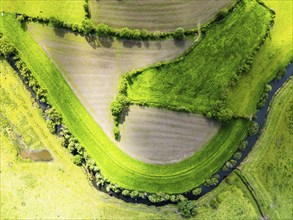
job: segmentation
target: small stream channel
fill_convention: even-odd
[[[270,103],[275,94],[288,80],[293,74],[293,61],[287,67],[285,73],[280,80],[272,80],[269,84],[272,88],[268,95],[269,96],[264,107],[257,112],[255,121],[259,124],[259,131],[254,135],[246,138],[248,144],[246,148],[242,153],[241,159],[239,159],[234,167],[226,171],[221,170],[217,173],[220,177],[217,185],[208,187],[201,185],[202,191],[201,195],[195,196],[190,192],[183,194],[185,196],[189,199],[195,200],[208,193],[214,189],[226,177],[241,163],[250,151],[256,142],[260,135],[260,131],[263,127],[267,114],[269,110]],[[110,195],[111,196],[124,200],[125,202],[146,204],[147,205],[161,206],[169,204],[174,204],[173,202],[169,201],[158,203],[151,203],[148,199],[144,199],[140,198],[134,199],[124,196],[120,193],[116,193],[110,192],[109,194],[106,190],[108,183],[103,186],[97,186],[96,180],[91,180],[93,187]],[[47,108],[48,104],[39,102],[40,101],[36,99],[36,95],[32,89],[28,86],[27,82],[21,75],[17,67],[16,67],[13,59],[9,59],[9,62],[13,68],[18,74],[25,85],[37,102],[43,111]],[[34,157],[37,155],[41,155],[47,157],[46,149],[45,151],[39,152],[27,152],[23,151],[21,155],[24,157],[30,156]]]

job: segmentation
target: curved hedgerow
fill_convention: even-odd
[[[40,89],[45,89],[47,93],[42,92],[48,106],[54,106],[54,116],[58,111],[62,117],[61,124],[67,126],[69,130],[62,130],[63,145],[69,149],[69,151],[75,155],[81,155],[75,158],[76,163],[86,167],[91,175],[100,184],[106,184],[109,191],[114,191],[123,193],[133,198],[147,198],[153,201],[164,201],[168,200],[173,201],[185,200],[184,196],[180,194],[194,189],[205,182],[208,185],[215,185],[218,181],[217,171],[222,168],[226,161],[230,160],[237,150],[240,142],[246,135],[246,131],[248,127],[249,121],[245,119],[238,119],[232,120],[230,124],[223,125],[219,132],[202,150],[191,157],[176,164],[162,165],[147,164],[136,160],[127,155],[123,152],[113,143],[96,123],[76,97],[56,67],[39,45],[35,42],[30,34],[21,28],[20,24],[15,21],[14,15],[6,15],[0,18],[3,25],[0,27],[2,32],[9,37],[9,41],[13,43],[18,51],[13,62],[22,62],[27,65],[19,65],[20,69],[36,79],[35,85],[39,85]],[[56,124],[56,133],[60,127]],[[52,120],[59,123],[59,120]]]

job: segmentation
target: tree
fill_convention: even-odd
[[[186,200],[188,201],[183,201],[179,203],[178,203],[180,215],[184,217],[189,217],[197,215],[196,203],[194,201],[190,201]]]
[[[56,18],[54,17],[50,17],[49,21],[52,26],[59,28],[63,26],[63,22],[62,22]]]
[[[218,200],[215,198],[214,198],[210,200],[210,205],[213,209],[217,209],[219,205]]]
[[[82,164],[82,157],[79,155],[75,155],[73,158],[73,163],[79,166]]]
[[[114,101],[113,103],[112,101],[111,108],[112,115],[117,116],[120,114],[123,109],[123,107],[121,103],[117,101]]]
[[[185,32],[183,28],[180,27],[176,29],[174,33],[174,38],[177,39],[183,39],[184,37],[184,32]]]
[[[112,29],[107,25],[103,23],[101,23],[97,26],[96,31],[96,33],[100,36],[108,36],[112,31]]]
[[[21,23],[25,21],[25,17],[23,15],[19,15],[18,17],[17,15],[17,21],[19,21]]]
[[[119,35],[121,38],[130,39],[133,35],[132,31],[128,28],[126,27],[124,28],[122,28],[119,33]]]
[[[90,34],[95,30],[90,20],[89,19],[85,19],[84,21],[83,19],[82,26],[83,30],[85,34]]]
[[[201,194],[202,190],[200,187],[195,189],[192,191],[192,194],[196,196],[197,196]]]
[[[257,122],[254,121],[250,123],[248,130],[248,135],[251,136],[255,135],[258,131],[259,127]]]
[[[0,54],[4,56],[6,58],[10,57],[16,54],[17,53],[16,50],[13,45],[8,42],[4,37],[1,37],[0,40]]]

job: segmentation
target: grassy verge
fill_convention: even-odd
[[[227,106],[231,109],[239,116],[248,117],[250,115],[255,113],[257,104],[261,96],[264,85],[273,79],[279,73],[284,72],[284,68],[292,58],[293,54],[292,53],[292,17],[293,3],[290,1],[276,1],[264,0],[265,4],[276,12],[275,23],[271,31],[270,36],[255,57],[251,71],[240,78],[236,86],[233,87],[229,90],[227,98]]]
[[[141,103],[164,108],[194,112],[202,112],[206,113],[212,111],[218,100],[225,98],[227,88],[236,81],[241,70],[239,67],[247,67],[252,61],[253,53],[257,50],[267,33],[269,25],[271,21],[271,13],[264,7],[254,1],[245,1],[237,5],[235,10],[219,23],[215,23],[208,28],[202,40],[197,43],[197,45],[178,62],[173,62],[153,68],[149,68],[127,78],[127,96],[132,102],[140,104]]]
[[[39,109],[35,104],[29,93],[16,74],[7,63],[0,60],[0,78],[1,82],[0,93],[0,102],[1,106],[0,119],[0,140],[1,146],[0,151],[1,159],[0,188],[1,192],[0,196],[1,206],[0,213],[1,219],[165,219],[176,219],[179,217],[175,213],[176,208],[174,206],[158,208],[141,205],[128,204],[97,191],[91,186],[81,168],[74,165],[70,155],[61,145],[60,140],[51,134],[48,129]],[[18,154],[16,148],[6,134],[6,129],[11,129],[11,124],[6,124],[7,120],[3,120],[5,115],[13,125],[14,129],[17,130],[24,140],[31,140],[27,145],[34,149],[46,149],[50,151],[54,158],[52,162],[47,163],[43,162],[34,162],[26,160],[22,160]],[[36,144],[39,140],[40,144]]]
[[[293,183],[292,175],[293,163],[292,156],[293,114],[293,80],[291,79],[279,92],[272,102],[271,107],[263,133],[256,145],[242,166],[242,173],[246,178],[255,192],[257,197],[261,200],[266,215],[271,219],[292,219],[293,217],[292,199]]]
[[[66,21],[70,23],[81,24],[84,19],[85,15],[84,5],[86,1],[82,0],[78,0],[72,1],[68,0],[52,1],[47,0],[43,1],[29,0],[1,0],[0,5],[1,3],[1,11],[8,12],[25,14],[29,16],[38,17],[42,17],[46,18],[55,17],[62,21]]]
[[[260,214],[258,211],[257,207],[246,188],[238,178],[235,173],[232,173],[215,189],[201,198],[197,201],[198,207],[198,214],[195,219],[216,219],[220,220],[229,219],[244,219],[242,220],[251,219],[255,219],[255,220],[260,218]]]

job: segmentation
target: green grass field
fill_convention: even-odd
[[[237,115],[247,117],[251,114],[255,113],[257,104],[262,93],[264,85],[275,77],[278,71],[286,66],[293,56],[292,50],[293,46],[292,37],[292,27],[293,2],[284,0],[276,1],[265,0],[264,2],[271,8],[275,10],[276,14],[275,23],[270,36],[255,57],[255,60],[251,70],[248,74],[242,76],[238,82],[238,84],[229,90],[227,101],[228,107],[232,109]]]
[[[63,21],[66,21],[70,23],[81,24],[85,16],[85,12],[83,6],[85,2],[84,0],[76,0],[72,1],[68,0],[59,0],[55,1],[45,0],[40,1],[38,0],[1,0],[0,3],[1,7],[1,11],[8,12],[25,14],[29,16],[37,16],[47,18],[51,17],[55,17]]]
[[[222,220],[231,219],[231,220],[238,219],[248,220],[256,219],[254,220],[260,219],[260,214],[255,203],[249,194],[249,193],[245,186],[235,174],[236,173],[232,173],[215,189],[211,192],[202,197],[197,201],[198,207],[198,214],[195,219],[211,219]],[[218,207],[211,208],[211,200],[218,200]]]
[[[226,18],[221,23],[216,23],[209,28],[199,42],[194,48],[182,61],[168,64],[158,68],[151,68],[131,78],[128,87],[128,97],[135,102],[146,102],[152,105],[173,109],[184,108],[192,112],[207,112],[211,110],[215,104],[224,94],[229,85],[230,78],[238,72],[239,68],[253,52],[263,38],[268,27],[271,17],[270,12],[256,2],[248,0],[242,3]]]
[[[293,180],[292,176],[293,164],[292,156],[293,130],[293,79],[291,79],[280,91],[274,99],[266,123],[265,128],[261,137],[248,157],[242,166],[242,173],[246,178],[255,191],[258,198],[261,200],[263,208],[270,219],[293,219],[293,196]]]
[[[78,100],[58,70],[42,49],[33,39],[29,32],[22,29],[15,19],[13,15],[6,14],[1,20],[2,24],[1,30],[19,50],[20,57],[25,61],[32,72],[42,86],[48,90],[48,97],[53,106],[61,112],[65,123],[74,135],[86,149],[88,153],[97,163],[105,177],[122,187],[144,191],[155,192],[160,191],[172,193],[180,193],[191,189],[202,183],[219,169],[232,155],[245,135],[248,122],[244,120],[236,120],[228,126],[223,127],[215,137],[202,150],[191,157],[177,164],[163,166],[146,164],[133,159],[124,153],[111,142]]]
[[[111,197],[94,189],[90,184],[85,173],[80,168],[73,164],[70,153],[65,150],[58,139],[50,133],[40,112],[29,93],[16,74],[7,63],[0,60],[0,78],[1,82],[0,93],[0,101],[1,105],[0,114],[0,146],[1,162],[0,167],[1,171],[0,176],[0,202],[0,219],[110,219],[161,219],[165,218],[176,219],[179,217],[175,213],[176,209],[174,206],[158,208],[141,205],[128,204],[120,200]],[[32,149],[46,149],[50,151],[54,158],[53,162],[34,162],[21,159],[17,152],[16,147],[11,141],[5,131],[11,128],[11,124],[4,123],[4,113],[14,124],[14,128],[25,140],[29,137],[32,141]],[[36,147],[34,143],[40,140],[42,144]]]
[[[3,132],[8,126],[1,120],[0,124],[1,156],[1,177],[0,188],[1,192],[0,196],[1,204],[0,214],[2,219],[123,219],[177,219],[181,217],[175,213],[176,207],[172,205],[158,208],[142,205],[128,204],[124,202],[97,191],[91,186],[81,168],[76,166],[72,163],[71,156],[65,149],[61,147],[59,140],[48,131],[44,120],[29,93],[13,70],[6,62],[0,61],[0,74],[1,86],[0,90],[1,98],[1,106],[5,106],[5,113],[9,114],[8,109],[15,108],[13,114],[7,115],[9,119],[15,122],[15,128],[24,138],[30,135],[35,140],[42,140],[43,145],[39,148],[46,148],[52,153],[54,160],[48,163],[23,160],[18,155],[15,147],[9,138]],[[257,219],[258,214],[253,205],[243,192],[241,187],[234,185],[237,181],[232,180],[228,182],[221,183],[215,190],[197,201],[199,214],[195,219]],[[217,197],[220,202],[218,208],[214,209],[210,207],[210,200]],[[24,130],[20,118],[25,118],[27,123],[39,126],[27,126]],[[36,129],[43,132],[36,132]],[[0,111],[2,116],[4,111]]]

